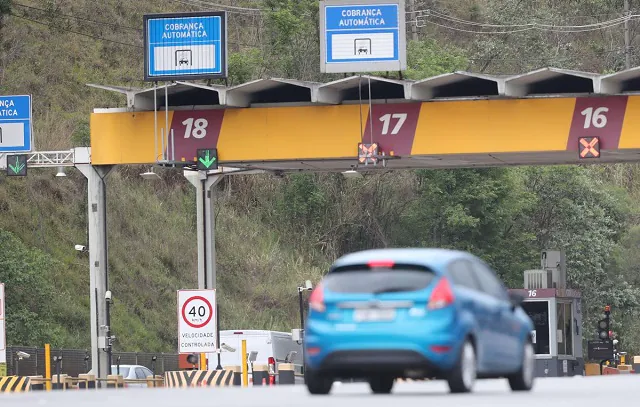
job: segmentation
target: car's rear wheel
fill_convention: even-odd
[[[466,393],[472,391],[477,375],[477,366],[475,349],[472,342],[467,338],[462,346],[460,354],[455,366],[449,374],[447,379],[450,390],[453,393]]]
[[[333,379],[322,374],[318,372],[312,370],[307,367],[304,374],[305,383],[309,392],[314,395],[326,395],[330,393],[333,383]]]
[[[508,377],[509,385],[513,391],[529,391],[532,389],[535,375],[535,353],[533,345],[530,341],[527,341],[524,346],[523,351],[523,355],[522,366],[518,372]]]
[[[393,386],[394,386],[395,378],[386,376],[375,376],[369,379],[369,384],[371,389],[374,394],[387,394],[391,393]]]

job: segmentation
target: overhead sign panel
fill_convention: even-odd
[[[366,72],[387,71],[401,71],[406,69],[406,37],[404,0],[325,0],[320,2],[321,71],[328,73]]]
[[[179,353],[214,353],[217,349],[217,333],[216,294],[216,290],[179,290],[178,293]]]
[[[30,95],[18,95],[14,96],[0,96],[0,153],[15,152],[30,152],[32,148],[32,107]]]
[[[144,15],[145,68],[145,81],[184,80],[227,78],[227,39],[226,12],[216,12],[160,14]]]

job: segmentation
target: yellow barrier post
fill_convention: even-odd
[[[248,374],[247,353],[247,346],[246,341],[247,340],[243,339],[241,348],[242,354],[242,383],[243,387],[248,387]]]
[[[45,344],[45,383],[46,391],[51,391],[52,387],[51,378],[51,359],[50,344]]]
[[[207,370],[207,365],[206,354],[204,353],[200,353],[199,361],[200,363],[200,370],[204,371]]]

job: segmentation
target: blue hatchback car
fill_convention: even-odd
[[[533,322],[520,306],[524,298],[510,295],[494,271],[480,259],[468,253],[454,250],[409,248],[369,250],[349,254],[337,260],[310,296],[305,336],[305,381],[310,394],[329,394],[335,380],[365,379],[374,393],[390,393],[397,378],[428,378],[446,380],[452,393],[471,392],[476,379],[506,377],[513,391],[528,391],[533,387],[535,356],[532,340]]]

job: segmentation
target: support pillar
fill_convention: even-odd
[[[184,175],[196,189],[197,214],[198,270],[198,289],[216,289],[217,285],[215,238],[215,190],[213,187],[219,183],[225,175],[218,173],[211,174],[204,171],[184,171]],[[217,343],[220,344],[219,306],[216,306],[217,334]],[[217,356],[217,364],[216,369],[222,369],[220,362],[220,349],[218,349]],[[212,370],[213,363],[209,362],[209,369]]]
[[[108,306],[105,296],[108,289],[108,264],[107,221],[106,188],[105,180],[114,166],[95,166],[88,164],[77,164],[76,166],[88,180],[88,220],[90,271],[91,344],[92,370],[97,378],[104,379],[110,374],[111,360],[110,334]]]
[[[212,174],[202,171],[197,172],[193,171],[184,171],[184,175],[196,189],[197,214],[198,256],[198,289],[216,289],[216,263],[215,240],[215,193],[213,187],[221,181],[224,175],[218,173]]]

